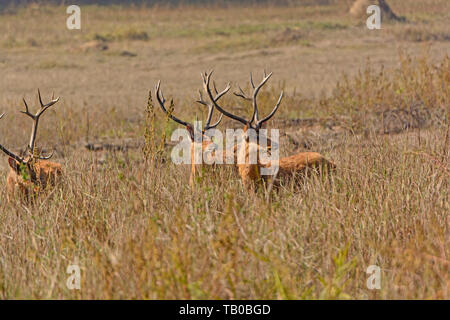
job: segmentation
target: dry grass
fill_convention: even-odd
[[[403,53],[398,54],[398,45],[387,42],[413,27],[431,33],[443,33],[448,16],[447,2],[437,0],[404,2],[391,0],[393,11],[408,18],[408,24],[388,24],[378,33],[368,33],[360,23],[346,16],[349,6],[337,5],[322,6],[195,9],[172,10],[89,6],[83,9],[85,27],[80,34],[64,30],[66,14],[63,7],[26,8],[0,16],[0,24],[9,31],[0,36],[1,106],[8,116],[0,122],[1,144],[18,147],[25,144],[30,124],[16,109],[24,92],[31,103],[38,85],[45,96],[53,91],[63,99],[41,122],[38,145],[57,148],[56,159],[64,165],[66,176],[58,187],[32,204],[6,203],[6,188],[0,188],[0,298],[128,299],[411,299],[426,298],[449,299],[449,166],[448,109],[450,105],[449,43],[447,38],[427,38],[427,50],[413,38],[402,40]],[[200,108],[192,107],[196,88],[200,87],[199,72],[214,66],[219,83],[231,80],[245,84],[248,72],[267,67],[275,72],[272,86],[260,96],[263,110],[269,109],[281,87],[288,93],[276,121],[312,117],[319,125],[308,127],[281,127],[282,133],[297,131],[303,136],[314,134],[308,144],[293,145],[283,139],[283,150],[322,152],[340,168],[329,180],[313,177],[304,181],[298,189],[289,184],[274,194],[270,205],[265,202],[263,189],[248,195],[230,166],[206,172],[193,189],[187,185],[189,169],[170,163],[170,148],[161,149],[161,133],[170,134],[177,126],[167,121],[158,110],[145,109],[149,90],[160,77],[167,96],[175,95],[176,114],[188,119],[203,115]],[[419,103],[426,114],[439,120],[415,127],[409,124],[395,135],[376,129],[386,112],[411,112],[414,103]],[[89,152],[82,147],[85,141],[135,139],[142,148],[118,152]],[[82,290],[72,292],[66,288],[66,267],[76,262],[82,267]],[[374,263],[382,268],[382,288],[378,292],[366,289],[366,268]],[[108,50],[83,52],[76,49],[92,39],[108,42]],[[7,161],[3,158],[0,165],[6,175]],[[135,53],[135,57],[122,55],[124,51]],[[235,125],[225,120],[223,127]]]

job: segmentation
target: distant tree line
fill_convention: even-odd
[[[215,4],[238,3],[256,3],[271,2],[268,0],[93,0],[28,0],[1,0],[1,3],[6,6],[7,5],[24,5],[32,3],[53,4],[61,5],[82,4],[96,4],[100,5],[117,4],[129,5],[130,4],[140,5],[171,4],[175,5],[184,4]]]
[[[319,4],[323,5],[337,2],[339,0],[0,0],[0,8],[25,5],[33,3],[42,4],[68,5],[75,4],[79,5],[86,4],[91,4],[106,5],[110,4],[123,5],[146,5],[150,6],[155,5],[177,5],[188,4],[209,5],[246,4],[244,5],[253,4],[262,4],[267,3],[279,5],[300,4],[310,5],[311,4]]]

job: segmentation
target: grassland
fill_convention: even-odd
[[[62,100],[42,121],[37,144],[56,151],[55,160],[65,166],[65,177],[55,190],[31,204],[6,201],[6,188],[0,187],[0,298],[67,299],[386,299],[449,299],[449,135],[448,118],[450,102],[449,31],[449,3],[444,0],[389,1],[394,11],[408,19],[405,23],[384,23],[382,30],[368,31],[363,21],[348,16],[348,2],[319,6],[263,6],[154,8],[82,6],[82,31],[67,31],[65,6],[31,6],[9,10],[0,14],[0,111],[8,114],[0,123],[0,143],[18,151],[26,143],[31,125],[18,111],[23,95],[35,106],[37,87],[48,98],[53,90]],[[174,96],[176,115],[189,121],[206,115],[194,102],[201,84],[200,72],[214,68],[219,86],[229,81],[245,86],[251,71],[260,75],[263,68],[275,72],[270,87],[262,93],[260,105],[266,113],[282,88],[287,96],[271,127],[282,129],[282,155],[309,150],[320,152],[339,166],[331,181],[315,177],[305,180],[298,189],[289,184],[274,194],[271,204],[265,202],[263,190],[248,194],[230,166],[205,172],[193,189],[188,184],[188,168],[170,163],[170,146],[159,147],[164,132],[168,136],[177,127],[156,110],[146,112],[148,93],[161,78],[166,97]],[[82,268],[81,290],[70,291],[66,286],[66,266],[76,263]],[[382,290],[368,290],[366,268],[374,264],[382,268]],[[88,151],[85,143],[123,145],[121,151]],[[6,184],[7,160],[3,155],[0,168]],[[150,160],[144,158],[143,146],[150,150]],[[227,119],[220,127],[236,126]],[[238,101],[230,97],[226,102],[236,106]],[[242,107],[235,112],[249,112]]]

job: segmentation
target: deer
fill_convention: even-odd
[[[30,139],[25,152],[27,156],[19,156],[9,150],[0,143],[0,150],[8,156],[8,162],[10,169],[7,179],[7,200],[10,201],[17,196],[28,201],[38,195],[49,187],[54,187],[59,179],[62,175],[62,165],[58,163],[49,161],[55,152],[52,152],[47,156],[40,155],[40,153],[36,147],[36,140],[38,127],[40,118],[48,109],[59,101],[59,97],[55,99],[53,95],[51,101],[46,104],[43,103],[40,91],[38,89],[38,94],[40,105],[40,109],[34,114],[30,112],[27,102],[23,99],[25,106],[25,111],[20,111],[33,120]],[[3,113],[0,119],[4,117]]]
[[[218,120],[213,124],[211,124],[212,118],[214,111],[214,104],[211,102],[206,102],[203,98],[200,90],[199,93],[199,98],[196,102],[208,108],[208,112],[205,124],[204,124],[203,128],[195,128],[191,123],[182,120],[176,117],[172,114],[173,107],[174,107],[173,101],[171,99],[170,112],[165,105],[166,100],[160,86],[161,82],[159,80],[156,89],[156,97],[159,105],[162,110],[167,116],[168,118],[185,127],[188,132],[191,143],[190,150],[191,164],[190,183],[191,187],[195,185],[195,179],[197,175],[198,164],[196,164],[195,153],[199,148],[203,153],[206,149],[210,151],[209,155],[213,157],[214,155],[215,145],[211,138],[207,134],[209,130],[217,128],[223,118],[223,114],[221,114]],[[215,86],[214,88],[216,96],[212,98],[214,102],[218,101],[230,90],[231,86],[228,84],[224,90],[219,93]]]
[[[210,87],[210,78],[212,73],[207,74],[203,83],[204,89],[216,109],[224,115],[236,121],[240,122],[243,126],[242,144],[236,153],[245,161],[237,164],[239,175],[244,186],[248,188],[252,188],[264,180],[261,175],[261,168],[270,168],[274,166],[278,166],[278,171],[276,175],[278,181],[285,180],[299,173],[303,173],[309,168],[326,167],[335,169],[335,165],[320,154],[316,152],[304,152],[274,160],[266,161],[258,157],[256,163],[250,163],[250,152],[259,152],[262,148],[259,142],[261,141],[261,135],[260,131],[263,125],[273,117],[279,108],[283,98],[284,92],[282,91],[272,111],[266,117],[259,119],[258,103],[257,98],[261,89],[268,81],[271,77],[272,73],[267,74],[264,70],[264,76],[261,82],[257,85],[254,83],[252,74],[250,74],[250,84],[253,91],[251,96],[245,94],[243,90],[239,87],[239,92],[235,92],[234,95],[244,100],[252,103],[253,109],[252,115],[249,120],[236,115],[222,108],[217,101],[214,101]],[[250,141],[249,129],[253,130],[257,137],[256,141]],[[273,142],[268,139],[266,148],[269,152]],[[272,177],[274,182],[276,177]]]

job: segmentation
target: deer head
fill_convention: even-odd
[[[53,156],[53,152],[47,156],[42,156],[36,147],[36,140],[38,127],[40,118],[44,113],[48,109],[59,101],[59,98],[52,97],[52,99],[48,104],[43,104],[40,92],[38,89],[38,95],[40,104],[40,108],[37,113],[33,114],[30,112],[27,102],[23,99],[25,106],[25,111],[20,111],[24,114],[31,118],[33,121],[30,139],[25,152],[25,156],[19,156],[9,150],[0,144],[0,150],[2,151],[9,157],[8,162],[11,169],[10,174],[8,177],[8,187],[12,189],[14,184],[24,187],[32,185],[45,187],[53,175],[59,175],[61,172],[61,165],[46,161]],[[3,118],[3,114],[0,118]]]
[[[272,75],[272,73],[268,74],[268,76],[264,70],[264,78],[256,87],[254,83],[252,74],[250,74],[250,83],[253,89],[253,92],[251,96],[246,95],[243,90],[239,87],[239,92],[233,93],[237,96],[245,100],[251,102],[253,107],[253,111],[252,116],[248,120],[244,118],[231,113],[231,112],[224,110],[217,102],[213,100],[212,94],[210,88],[210,80],[212,73],[206,74],[203,82],[204,88],[216,109],[224,115],[228,117],[241,123],[244,127],[244,133],[248,132],[248,129],[253,129],[259,136],[262,125],[272,118],[277,111],[281,103],[283,96],[284,92],[281,92],[280,96],[276,104],[271,113],[262,119],[259,119],[259,115],[257,97],[262,87],[265,85]],[[245,135],[247,140],[248,140],[247,135]],[[269,142],[270,147],[270,139]]]
[[[211,71],[210,73],[205,75],[203,83],[204,89],[216,109],[224,115],[243,124],[243,130],[242,143],[238,151],[236,150],[238,157],[245,159],[243,163],[238,164],[239,173],[243,182],[247,185],[251,181],[260,180],[259,165],[258,163],[249,163],[250,153],[259,151],[260,147],[259,142],[261,138],[260,130],[265,123],[272,118],[277,111],[281,103],[283,97],[283,93],[282,91],[276,104],[270,114],[260,120],[259,115],[257,97],[262,87],[265,85],[272,75],[272,73],[267,75],[264,71],[264,79],[256,86],[253,80],[252,74],[250,74],[250,82],[253,92],[251,96],[245,94],[243,90],[239,87],[239,92],[235,93],[235,95],[243,99],[252,103],[253,109],[252,116],[248,119],[236,115],[224,109],[214,99],[210,87],[210,80],[212,73]],[[251,141],[251,134],[256,134],[257,143]],[[264,136],[267,142],[268,148],[272,145],[272,142]]]
[[[199,92],[199,98],[198,103],[208,108],[208,113],[206,121],[203,128],[196,128],[190,123],[182,120],[176,117],[172,114],[173,108],[173,100],[171,100],[169,112],[165,104],[166,101],[160,87],[160,80],[156,87],[156,94],[157,100],[162,110],[170,119],[183,126],[187,129],[191,142],[191,162],[192,166],[191,175],[191,184],[193,184],[195,173],[196,175],[196,168],[194,158],[195,150],[195,146],[200,143],[201,150],[203,151],[208,148],[214,152],[215,148],[211,139],[208,135],[208,130],[216,128],[222,120],[223,116],[222,113],[215,124],[211,124],[213,114],[215,106],[213,102],[205,102],[200,91]],[[216,96],[212,98],[214,102],[218,101],[229,91],[230,87],[229,84],[223,91],[219,92],[215,89]],[[201,141],[197,141],[199,136],[201,137]],[[200,135],[195,133],[200,131]],[[211,148],[212,144],[214,148]]]

